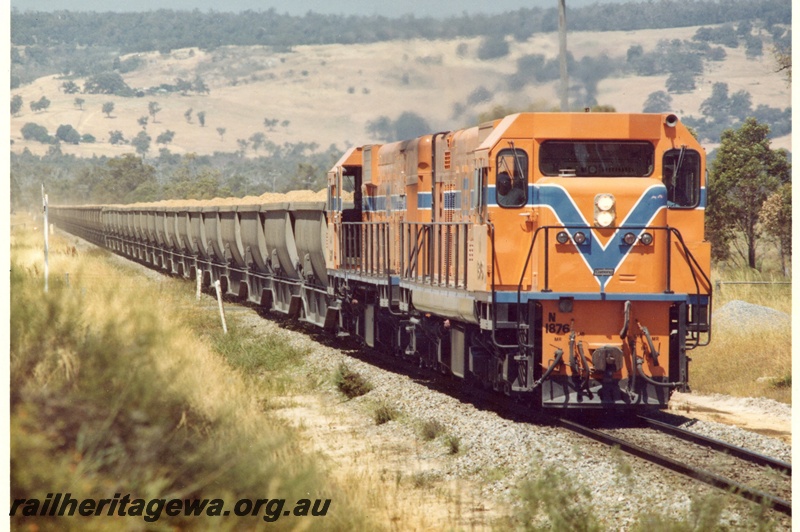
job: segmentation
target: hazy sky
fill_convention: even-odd
[[[81,11],[145,11],[161,9],[190,10],[239,12],[246,10],[263,11],[273,8],[279,13],[288,13],[294,15],[302,15],[309,11],[330,14],[377,14],[393,17],[411,13],[418,17],[432,16],[441,17],[464,13],[500,13],[526,7],[557,7],[557,0],[352,0],[342,1],[320,0],[227,0],[223,2],[216,0],[136,0],[132,2],[121,2],[117,0],[11,0],[10,6],[19,10],[50,11],[60,10]],[[596,3],[618,2],[623,0],[568,0],[566,5],[575,7]]]

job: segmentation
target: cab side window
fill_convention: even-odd
[[[696,151],[683,148],[666,151],[663,158],[663,182],[667,189],[667,203],[669,208],[694,208],[699,204],[700,194],[700,154]]]
[[[528,154],[521,149],[506,149],[499,152],[497,159],[496,193],[498,204],[503,207],[512,208],[524,206],[527,202],[528,178]]]

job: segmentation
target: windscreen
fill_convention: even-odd
[[[542,174],[548,176],[583,177],[646,177],[653,174],[655,147],[647,142],[603,141],[546,141],[539,148],[539,166]]]

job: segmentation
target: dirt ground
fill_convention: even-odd
[[[791,414],[787,415],[785,411],[771,407],[768,403],[755,403],[751,400],[721,395],[700,395],[675,392],[670,403],[670,410],[683,416],[704,421],[711,421],[731,425],[790,443],[792,434],[792,423]]]

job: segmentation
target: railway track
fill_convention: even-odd
[[[353,340],[348,354],[389,371],[407,375],[431,388],[482,408],[488,408],[505,418],[516,422],[555,425],[610,446],[616,446],[627,453],[689,478],[700,481],[759,504],[764,504],[783,514],[791,516],[791,464],[729,443],[704,436],[642,415],[629,419],[627,423],[617,420],[610,428],[594,429],[570,419],[554,417],[526,409],[521,403],[514,405],[502,400],[502,396],[477,386],[465,387],[448,379],[437,379],[435,371],[409,363],[404,357],[377,356],[375,351]],[[735,469],[732,479],[697,465],[691,465],[685,456],[678,456],[682,448],[680,444],[702,448],[707,452],[694,452],[694,461],[709,464],[716,462],[716,468]],[[630,440],[642,440],[641,436],[631,438],[631,431],[648,430],[661,436],[661,448],[672,448],[672,452],[660,452]],[[318,341],[331,340],[314,333]],[[763,489],[752,487],[753,483],[767,486]],[[316,332],[303,326],[305,332]],[[613,434],[624,433],[621,437]]]
[[[683,430],[652,419],[639,416],[642,426],[672,438],[673,445],[676,438],[723,454],[719,460],[737,476],[770,484],[771,493],[745,484],[740,481],[722,476],[703,467],[691,464],[692,459],[676,458],[674,455],[682,450],[675,445],[670,456],[662,450],[654,450],[650,444],[646,447],[635,442],[631,435],[631,429],[600,430],[589,427],[570,419],[558,418],[557,423],[564,428],[609,446],[614,446],[627,453],[658,465],[677,473],[738,495],[748,500],[769,506],[778,512],[791,516],[791,501],[786,498],[791,496],[791,465],[781,461],[732,445]],[[751,467],[732,466],[728,458],[746,462]],[[625,432],[625,437],[618,437],[611,432]],[[760,468],[760,473],[752,473],[752,467]],[[661,447],[673,446],[666,442]],[[775,476],[782,476],[783,480],[779,479],[775,480]]]

